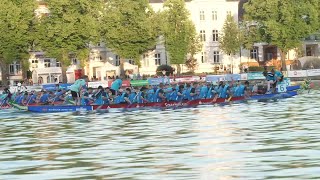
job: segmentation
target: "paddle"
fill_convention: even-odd
[[[230,102],[233,97],[233,95],[231,95],[226,101],[226,102]]]

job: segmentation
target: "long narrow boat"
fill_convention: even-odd
[[[101,105],[81,106],[67,106],[69,105],[63,106],[60,105],[56,106],[28,106],[27,109],[28,111],[38,113],[52,113],[65,112],[88,111],[100,110],[117,109],[135,109],[148,108],[169,108],[190,107],[194,107],[199,105],[203,105],[218,104],[231,102],[235,101],[254,100],[278,99],[289,98],[297,95],[297,91],[291,91],[284,93],[271,94],[263,95],[254,95],[249,98],[241,97],[233,97],[230,99],[221,98],[213,99],[198,99],[189,101],[185,100],[181,102],[174,102],[174,101],[154,103],[128,104],[115,104],[105,105],[99,106]]]

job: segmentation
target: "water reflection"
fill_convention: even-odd
[[[276,102],[251,102],[221,106],[207,106],[191,109],[183,109],[159,111],[150,111],[144,110],[132,112],[81,115],[63,114],[39,114],[23,113],[10,110],[0,111],[1,122],[0,127],[0,179],[168,179],[283,179],[297,179],[320,178],[320,153],[319,130],[320,112],[318,111],[319,99],[318,91],[314,91],[310,94],[304,94],[292,99],[281,100]]]

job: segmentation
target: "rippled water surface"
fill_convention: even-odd
[[[120,113],[74,115],[69,113],[53,114],[39,114],[23,113],[11,110],[0,110],[0,179],[147,179],[171,179],[175,180],[198,179],[220,179],[224,180],[241,179],[320,179],[320,101],[319,91],[313,91],[309,94],[303,94],[296,97],[275,102],[262,103],[252,102],[219,106],[206,106],[192,109],[140,111]]]

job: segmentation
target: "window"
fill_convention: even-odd
[[[38,64],[38,60],[32,60],[32,64]]]
[[[212,11],[212,20],[216,21],[217,19],[217,11]]]
[[[115,65],[118,66],[120,66],[120,56],[116,55],[115,61]]]
[[[13,63],[15,64],[10,64],[9,67],[9,74],[12,75],[18,75],[21,71],[21,67],[19,63]]]
[[[51,67],[51,59],[44,59],[44,65],[46,68]]]
[[[200,11],[200,20],[203,21],[205,20],[205,12],[204,11]]]
[[[160,53],[156,53],[158,54],[155,54],[155,65],[161,65],[161,57]]]
[[[10,64],[9,67],[9,73],[10,75],[14,75],[15,73],[14,65],[15,66],[14,64]]]
[[[77,63],[77,59],[75,58],[72,59],[72,64],[75,65],[79,64]]]
[[[205,30],[200,30],[200,39],[202,42],[206,41],[206,37]]]
[[[250,50],[250,58],[253,59],[257,60],[258,58],[258,50],[257,49],[254,49]]]
[[[227,11],[227,15],[232,15],[231,12],[232,11]]]
[[[218,41],[219,33],[218,35],[218,30],[214,30],[212,31],[213,35],[213,42],[217,42]]]
[[[207,63],[206,52],[202,52],[201,55],[201,62],[203,63]]]
[[[134,64],[134,60],[130,59],[128,60],[129,64],[135,65]]]
[[[61,62],[57,60],[56,63],[56,67],[61,67]]]
[[[143,55],[143,59],[144,65],[145,67],[149,67],[149,63],[148,54],[144,54],[146,55]]]
[[[214,63],[220,63],[220,58],[219,51],[214,51],[213,53],[214,59]]]

